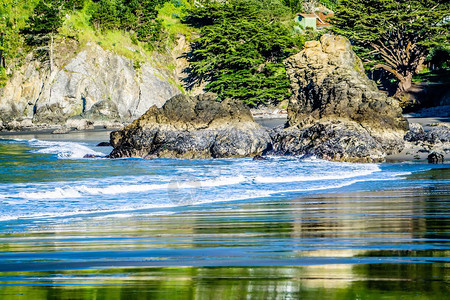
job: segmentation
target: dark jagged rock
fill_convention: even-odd
[[[417,153],[430,153],[427,160],[431,163],[439,163],[445,159],[448,159],[448,154],[450,154],[450,125],[443,123],[434,124],[426,130],[418,123],[410,123],[410,130],[406,133],[404,137],[407,149],[411,149]]]
[[[101,142],[97,144],[97,147],[107,147],[111,146],[111,143],[109,142]]]
[[[260,155],[257,155],[253,157],[253,160],[256,161],[263,161],[267,160],[266,158]]]
[[[368,131],[355,122],[349,122],[331,121],[324,123],[316,123],[310,126],[304,128],[290,127],[286,129],[280,128],[273,130],[272,135],[272,148],[268,153],[278,155],[292,155],[315,156],[319,158],[335,161],[360,162],[379,162],[384,160],[383,150],[380,144],[370,135]]]
[[[98,155],[91,154],[87,154],[82,157],[84,158],[102,158],[102,156]]]
[[[450,141],[450,128],[447,124],[443,124],[441,123],[437,125],[432,127],[427,133],[426,131],[426,141],[430,143],[436,144],[437,143],[449,143]]]
[[[404,139],[405,140],[409,142],[412,142],[423,141],[426,139],[426,135],[424,130],[422,126],[420,124],[416,123],[411,123],[409,127],[409,131],[405,134]]]
[[[194,97],[179,95],[168,100],[162,108],[152,107],[143,115],[131,124],[121,130],[112,132],[110,141],[114,149],[108,157],[112,158],[129,157],[143,157],[154,156],[168,158],[215,158],[253,156],[261,154],[270,142],[270,137],[266,130],[254,121],[249,109],[244,106],[242,102],[231,100],[217,101],[217,97],[213,94],[204,94]]]
[[[436,164],[443,163],[444,161],[444,154],[440,152],[433,152],[429,154],[427,158],[428,159],[428,163]]]
[[[386,154],[400,152],[404,146],[403,136],[408,128],[408,123],[403,117],[397,101],[378,90],[374,82],[368,79],[364,72],[363,65],[351,48],[350,42],[344,37],[325,34],[319,41],[306,42],[304,50],[286,60],[285,64],[293,93],[288,106],[288,121],[285,129],[279,129],[272,132],[273,146],[271,152],[284,154],[311,155],[327,159],[341,161],[382,161]]]

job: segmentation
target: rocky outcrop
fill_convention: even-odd
[[[193,97],[178,95],[170,99],[160,108],[153,106],[141,117],[123,129],[111,133],[111,144],[114,148],[109,158],[132,157],[152,158],[156,157],[169,158],[211,158],[238,157],[259,155],[270,145],[270,137],[266,130],[255,122],[249,110],[242,102],[228,99],[218,103],[215,94],[205,94]]]
[[[428,154],[428,160],[433,163],[441,162],[450,158],[450,126],[445,123],[441,123],[433,124],[425,130],[419,123],[410,123],[410,130],[405,134],[404,138],[406,145],[405,152],[410,155],[413,155],[419,159],[423,158],[424,154]]]
[[[380,162],[384,160],[384,153],[382,148],[375,138],[371,136],[369,132],[357,123],[352,121],[343,122],[341,121],[329,121],[325,122],[317,122],[312,125],[301,128],[294,126],[285,129],[279,128],[272,131],[272,148],[267,152],[276,155],[288,155],[315,156],[324,159],[334,161],[359,162]]]
[[[364,72],[363,65],[351,48],[350,42],[344,37],[325,34],[319,41],[306,42],[304,50],[286,60],[285,64],[293,93],[288,106],[288,121],[285,129],[276,130],[272,135],[274,140],[272,153],[290,153],[315,155],[321,158],[343,161],[381,161],[387,153],[399,152],[403,147],[403,137],[408,127],[408,123],[403,117],[397,101],[378,90],[374,82],[368,79]]]
[[[154,67],[148,62],[136,67],[132,60],[106,50],[95,44],[89,44],[81,49],[74,47],[69,51],[65,49],[58,49],[54,52],[69,52],[73,55],[64,59],[57,59],[52,71],[46,66],[30,54],[21,68],[15,72],[5,87],[1,90],[0,105],[0,117],[5,127],[16,125],[64,124],[68,119],[76,116],[100,124],[107,123],[112,121],[129,122],[141,116],[150,106],[155,105],[159,107],[169,98],[181,92],[172,82],[171,75]]]

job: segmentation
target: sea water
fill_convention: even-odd
[[[265,161],[254,161],[250,158],[195,160],[130,158],[126,159],[84,158],[86,154],[103,156],[109,153],[111,147],[96,147],[98,141],[86,139],[68,140],[2,138],[0,142],[0,296],[11,297],[21,292],[40,298],[29,286],[36,287],[48,297],[46,286],[61,286],[61,293],[69,292],[70,299],[88,297],[93,290],[115,294],[126,283],[130,283],[128,293],[143,291],[158,296],[161,291],[172,292],[179,288],[210,297],[215,292],[213,286],[219,285],[226,295],[235,293],[240,297],[268,295],[281,298],[313,295],[326,285],[336,290],[340,285],[374,296],[383,291],[383,287],[361,288],[352,282],[373,282],[374,278],[400,283],[394,288],[387,286],[394,296],[401,290],[401,283],[417,280],[430,284],[431,294],[420,288],[419,295],[441,295],[449,292],[450,215],[449,166],[410,162],[373,164],[330,162],[313,158],[285,157],[270,157]],[[174,278],[173,287],[161,287],[159,282],[168,276]],[[90,290],[73,289],[74,285],[88,286]],[[413,293],[416,284],[407,284],[409,293]],[[211,290],[207,285],[203,278],[211,278]],[[269,280],[264,274],[281,280]],[[244,286],[235,292],[235,284]],[[154,282],[143,289],[142,283],[147,283]],[[418,273],[406,275],[411,269]],[[188,285],[183,278],[190,278]]]

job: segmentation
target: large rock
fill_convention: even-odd
[[[330,122],[318,122],[300,129],[294,126],[285,129],[279,128],[272,131],[272,148],[268,153],[276,155],[294,155],[315,156],[319,158],[334,161],[357,162],[380,162],[384,160],[384,153],[380,144],[370,135],[368,131],[355,122],[328,121]]]
[[[450,127],[448,124],[444,123],[431,124],[426,127],[426,131],[419,123],[410,123],[410,130],[405,134],[404,138],[406,145],[405,152],[416,157],[414,158],[424,159],[424,153],[431,153],[428,158],[429,161],[435,163],[450,159]]]
[[[291,83],[292,95],[288,108],[289,116],[289,125],[307,125],[323,119],[336,119],[340,118],[355,121],[374,130],[382,130],[386,128],[393,130],[408,130],[407,120],[402,115],[402,111],[397,101],[377,89],[376,84],[365,75],[363,66],[361,61],[352,50],[350,42],[344,36],[322,35],[320,41],[307,42],[304,50],[295,55],[288,58],[285,62],[287,73]]]
[[[111,133],[111,144],[114,148],[109,157],[113,158],[130,157],[197,158],[215,158],[253,156],[261,154],[270,143],[270,137],[266,130],[254,121],[249,109],[244,106],[242,102],[231,100],[219,102],[214,94],[205,94],[194,97],[179,95],[168,100],[162,108],[152,107],[142,116],[124,129]]]
[[[48,66],[35,59],[31,53],[26,59],[26,63],[22,67],[15,71],[12,77],[1,91],[0,102],[0,118],[6,125],[15,121],[20,124],[27,120],[32,120],[33,124],[63,124],[70,118],[78,116],[100,124],[113,121],[130,122],[142,115],[150,107],[154,105],[161,107],[168,98],[180,93],[171,74],[146,62],[138,67],[132,60],[125,57],[104,49],[98,45],[89,43],[81,48],[77,44],[70,47],[62,42],[58,42],[56,52],[55,65],[50,73]],[[66,57],[61,57],[66,53]]]
[[[305,49],[285,61],[286,70],[291,83],[292,95],[289,102],[287,129],[279,130],[272,134],[274,141],[273,151],[280,153],[313,154],[321,158],[336,160],[357,161],[381,161],[386,154],[400,152],[404,146],[403,137],[408,128],[408,124],[402,113],[397,101],[378,90],[374,82],[368,79],[364,72],[362,63],[352,50],[350,42],[344,37],[326,34],[321,37],[320,41],[313,41],[305,43]]]

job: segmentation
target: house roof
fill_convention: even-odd
[[[319,26],[331,26],[327,21],[328,18],[334,15],[333,13],[329,13],[325,14],[321,11],[317,13],[298,13],[298,15],[303,17],[306,18],[316,18],[316,25]]]
[[[306,18],[316,18],[319,17],[315,14],[299,13],[298,14],[298,15]]]

